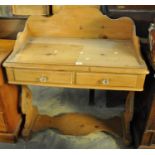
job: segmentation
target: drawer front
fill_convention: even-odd
[[[155,148],[155,133],[153,132],[145,132],[143,135],[141,144],[142,146],[146,146],[150,147]]]
[[[147,116],[149,117],[147,119],[146,130],[155,130],[155,95],[154,93],[152,100],[149,101],[150,103],[146,105],[149,105],[147,114],[149,114]]]
[[[14,15],[49,15],[49,13],[50,9],[48,5],[38,5],[34,6],[32,5],[23,5],[17,6],[19,5],[13,5],[12,7],[12,11]]]
[[[15,69],[14,70],[14,75],[15,81],[22,82],[28,82],[45,83],[62,84],[72,84],[73,80],[73,73],[71,72],[52,71],[32,70]]]
[[[136,6],[132,5],[110,5],[112,6],[108,6],[108,10],[111,11],[128,10],[126,11],[131,12],[132,11],[133,12],[137,12],[140,11],[138,12],[150,11],[150,10],[154,11],[155,7],[155,6],[145,6],[141,5],[143,6],[139,5],[134,5]]]
[[[6,132],[7,130],[7,129],[4,119],[3,114],[4,113],[0,112],[0,132]]]
[[[136,87],[137,81],[137,76],[135,75],[128,75],[114,74],[110,74],[94,73],[77,73],[76,84],[83,85],[99,86],[114,87]]]
[[[155,146],[155,133],[152,133],[151,140],[150,144]]]

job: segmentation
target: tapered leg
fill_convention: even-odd
[[[133,92],[129,92],[127,97],[126,100],[125,107],[125,111],[123,117],[124,130],[122,131],[124,132],[123,135],[124,135],[123,137],[124,141],[126,144],[130,144],[130,143],[132,139],[131,140],[130,125],[131,121],[133,117],[134,105],[134,97],[135,93]]]

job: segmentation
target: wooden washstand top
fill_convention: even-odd
[[[43,64],[50,65],[70,65],[89,66],[112,67],[125,67],[129,68],[132,67],[136,68],[136,67],[140,68],[144,67],[138,61],[135,55],[135,50],[133,45],[131,41],[129,40],[104,39],[91,39],[69,38],[61,38],[50,37],[46,38],[32,38],[27,41],[27,44],[23,47],[21,51],[14,54],[14,56],[7,62],[18,63],[24,63],[33,65],[34,64],[39,65]]]
[[[40,74],[43,75],[42,71],[45,70],[67,71],[78,72],[89,72],[113,73],[126,74],[143,75],[143,81],[146,74],[148,74],[148,70],[144,61],[141,56],[140,51],[140,46],[138,37],[136,35],[134,22],[130,18],[124,17],[117,19],[111,19],[101,13],[98,9],[94,8],[71,8],[65,9],[50,17],[36,16],[30,16],[26,23],[24,31],[18,34],[14,49],[12,53],[6,61],[5,60],[4,66],[8,69],[12,69],[11,73],[15,69],[34,69],[38,71],[42,70]],[[26,71],[27,74],[30,71]],[[12,80],[10,82],[14,83]],[[20,71],[18,70],[18,74]]]
[[[81,12],[79,9],[64,9],[57,14],[51,17],[35,16],[31,16],[28,20],[25,27],[24,31],[18,35],[15,47],[13,52],[9,59],[5,63],[6,68],[10,63],[12,67],[20,67],[20,64],[31,65],[31,66],[36,65],[63,65],[91,66],[128,68],[138,68],[144,69],[144,73],[147,70],[144,62],[141,57],[139,49],[139,42],[137,37],[136,37],[134,24],[132,20],[126,17],[118,19],[111,19],[101,14],[99,10],[95,8],[81,8]]]

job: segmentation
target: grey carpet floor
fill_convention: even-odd
[[[78,89],[71,89],[55,88],[47,87],[29,86],[32,92],[33,96],[33,104],[38,107],[39,112],[42,114],[46,114],[51,116],[55,116],[63,113],[76,112],[85,113],[93,115],[100,118],[108,118],[121,115],[123,111],[123,106],[116,107],[112,108],[108,108],[104,105],[106,105],[106,98],[105,91],[96,91],[95,100],[95,106],[88,106],[88,90]],[[113,137],[113,136],[103,132],[92,133],[88,135],[84,136],[75,136],[63,135],[56,131],[52,129],[48,129],[41,132],[34,133],[29,141],[25,141],[21,138],[19,138],[17,143],[13,144],[4,143],[0,143],[0,148],[25,148],[42,149],[46,148],[47,149],[104,149],[126,148],[120,138]]]

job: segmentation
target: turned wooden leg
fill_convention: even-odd
[[[26,139],[28,139],[30,135],[33,125],[38,115],[38,111],[37,108],[32,105],[32,96],[31,92],[26,86],[22,86],[22,101],[21,106],[23,114],[25,114],[25,122],[24,127],[22,131],[22,136]]]
[[[123,118],[123,119],[124,128],[123,133],[124,131],[123,136],[124,141],[126,144],[130,144],[132,139],[131,140],[130,125],[131,121],[133,117],[134,103],[134,97],[135,93],[133,92],[129,92],[127,97],[126,100],[125,106],[125,110]]]

